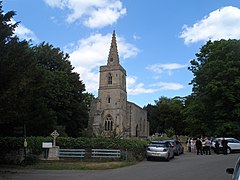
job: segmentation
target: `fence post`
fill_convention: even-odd
[[[92,157],[92,148],[85,148],[85,154],[84,158],[87,159],[91,159]]]
[[[125,159],[127,162],[128,158],[128,150],[126,148],[125,153]]]

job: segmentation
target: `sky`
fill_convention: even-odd
[[[60,49],[65,53],[70,55],[70,60],[75,72],[80,73],[80,78],[86,86],[86,92],[93,93],[97,98],[99,83],[99,67],[107,64],[107,59],[110,47],[112,32],[116,31],[118,50],[120,59],[120,63],[125,69],[127,73],[127,86],[128,100],[142,107],[150,104],[154,105],[157,100],[162,96],[170,98],[177,96],[185,97],[191,94],[193,88],[189,84],[193,78],[192,72],[188,70],[191,60],[196,58],[195,54],[199,52],[201,47],[209,40],[232,39],[240,39],[240,0],[203,0],[199,1],[189,0],[76,0],[3,0],[3,7],[4,13],[12,10],[16,12],[12,22],[20,22],[20,25],[16,28],[15,33],[21,39],[27,39],[34,45],[38,44],[42,42],[47,42]]]

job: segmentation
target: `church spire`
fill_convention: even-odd
[[[119,65],[119,58],[118,54],[117,45],[115,31],[114,29],[112,36],[112,38],[110,50],[109,52],[107,65]]]

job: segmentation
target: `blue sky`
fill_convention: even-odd
[[[152,104],[162,96],[171,98],[177,96],[187,96],[191,93],[192,86],[188,84],[193,77],[191,72],[186,69],[190,66],[190,60],[195,58],[195,54],[198,53],[201,46],[205,44],[207,40],[232,39],[240,39],[240,0],[203,0],[199,1],[187,0],[109,0],[4,0],[2,9],[6,12],[12,10],[16,11],[17,15],[12,19],[15,21],[21,21],[20,25],[15,32],[20,38],[31,39],[33,44],[37,44],[45,41],[69,54],[71,63],[76,68],[73,70],[80,74],[80,78],[86,86],[86,91],[97,95],[99,76],[99,66],[106,64],[111,41],[112,30],[116,30],[117,39],[120,62],[127,72],[127,82],[128,100],[137,104],[142,107],[148,104]]]

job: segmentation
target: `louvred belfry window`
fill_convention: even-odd
[[[112,84],[112,76],[110,72],[108,75],[108,84]]]

